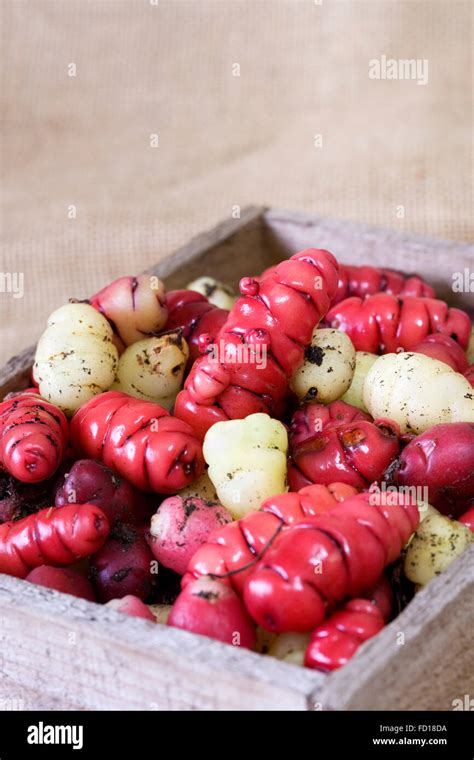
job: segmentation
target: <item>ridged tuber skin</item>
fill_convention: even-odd
[[[379,609],[368,600],[361,598],[356,598],[347,602],[343,608],[335,612],[325,621],[318,626],[312,634],[304,658],[304,665],[309,668],[328,673],[338,669],[346,664],[357,652],[361,645],[381,631],[385,624],[384,619]]]
[[[69,438],[68,424],[66,418],[61,410],[30,390],[13,395],[0,404],[0,466],[18,480],[25,483],[37,483],[48,479],[53,475],[64,458]]]
[[[147,605],[142,602],[144,601],[133,595],[129,594],[119,599],[112,599],[107,602],[105,606],[109,607],[121,613],[134,617],[142,618],[151,622],[156,623],[155,617]]]
[[[381,292],[397,296],[417,296],[433,298],[435,294],[434,289],[419,276],[415,274],[409,275],[396,270],[369,266],[359,266],[339,264],[339,282],[337,291],[333,299],[333,305],[351,296],[363,297]]]
[[[349,337],[341,331],[330,329],[316,329],[313,333],[311,344],[306,350],[304,362],[291,377],[291,386],[300,401],[310,403],[330,403],[342,397],[351,385],[356,365],[356,352]]]
[[[221,309],[229,311],[237,299],[237,294],[226,284],[210,276],[202,276],[190,282],[186,287],[189,290],[200,293],[206,297],[209,303]]]
[[[25,578],[33,568],[43,565],[66,566],[72,564],[78,559],[90,556],[103,545],[109,532],[109,524],[106,516],[96,505],[84,504],[80,505],[72,504],[62,507],[51,507],[14,522],[8,522],[0,525],[0,572],[21,578]]]
[[[312,405],[302,408],[295,413],[290,430],[290,458],[288,468],[288,481],[290,489],[294,491],[313,483],[327,484],[338,480],[359,489],[367,488],[374,482],[379,481],[390,464],[399,453],[399,430],[397,425],[389,420],[377,420],[373,422],[360,411],[341,402],[335,402],[336,410],[330,418],[333,403],[327,407]],[[352,416],[352,420],[348,422],[337,419],[337,409],[342,410],[340,417]],[[346,416],[345,408],[353,411]]]
[[[112,388],[139,399],[146,400],[159,404],[168,410],[172,408],[178,393],[181,389],[189,356],[189,349],[181,331],[176,331],[156,337],[148,338],[128,346],[121,355],[119,360],[116,379]]]
[[[90,300],[90,304],[108,320],[113,330],[113,341],[120,353],[125,347],[161,331],[167,321],[168,311],[166,303],[164,285],[158,277],[151,275],[144,274],[137,276],[124,276],[114,281],[95,294]]]
[[[73,503],[88,503],[97,505],[106,515],[112,527],[119,522],[140,525],[144,525],[149,519],[151,510],[145,495],[136,489],[124,479],[98,461],[85,459],[74,462],[69,469],[61,478],[55,494],[55,506],[62,506]]]
[[[269,649],[270,655],[287,662],[327,672],[340,668],[350,660],[365,641],[377,634],[390,618],[393,604],[393,595],[390,584],[383,574],[378,582],[360,598],[349,601],[336,610],[311,633],[281,633],[275,637]]]
[[[413,347],[412,353],[420,353],[449,365],[454,371],[462,374],[466,371],[468,364],[466,354],[458,343],[450,337],[441,333],[433,333],[425,338]]]
[[[168,319],[166,325],[167,330],[181,329],[189,348],[191,365],[200,356],[208,341],[214,342],[228,317],[228,310],[215,306],[202,294],[192,290],[175,290],[167,293],[166,300],[168,311]]]
[[[474,423],[461,422],[436,425],[416,437],[404,448],[399,457],[388,470],[385,476],[387,482],[398,487],[427,488],[429,503],[442,513],[457,517],[466,509],[474,498]]]
[[[351,383],[346,393],[339,399],[358,408],[364,412],[368,411],[364,403],[363,396],[363,389],[365,378],[373,364],[377,359],[379,355],[366,352],[356,351],[355,368]]]
[[[59,592],[68,594],[91,601],[96,601],[96,597],[93,589],[87,578],[77,571],[68,567],[56,567],[43,565],[34,569],[26,576],[25,580],[38,585],[53,589]]]
[[[240,419],[255,413],[265,413],[276,418],[283,412],[289,392],[288,380],[303,362],[305,350],[310,343],[313,331],[326,314],[337,287],[338,265],[332,254],[323,250],[307,249],[280,263],[266,275],[260,278],[243,278],[240,283],[241,296],[233,306],[215,344],[209,344],[207,354],[196,361],[176,402],[175,414],[190,423],[202,439],[212,423],[231,419]]]
[[[244,600],[247,610],[258,625],[275,632],[304,632],[314,630],[325,618],[332,607],[347,597],[356,597],[378,580],[384,568],[398,557],[411,534],[415,531],[419,523],[419,514],[416,501],[409,496],[397,494],[388,507],[382,498],[378,504],[371,503],[371,495],[363,492],[324,514],[309,518],[282,532],[247,576],[244,587]]]
[[[449,308],[445,302],[440,300],[410,296],[401,298],[383,293],[379,293],[365,298],[351,297],[332,307],[326,317],[327,324],[348,334],[356,350],[384,354],[402,350],[412,351],[418,343],[432,333],[441,333],[449,336],[458,342],[463,349],[467,349],[471,328],[471,324],[468,314],[460,309]]]
[[[292,417],[290,428],[290,437],[292,446],[296,446],[302,443],[325,430],[338,427],[342,424],[347,424],[359,421],[372,421],[371,416],[357,408],[341,400],[339,400],[327,405],[319,404],[306,405],[297,410]]]
[[[206,542],[211,532],[233,521],[229,511],[218,503],[206,501],[202,499],[189,497],[185,499],[177,495],[164,500],[151,520],[150,533],[148,540],[151,551],[159,563],[181,575],[185,573],[190,560],[200,546]]]
[[[279,421],[271,418],[267,415],[256,413],[242,420],[232,420],[216,423],[207,431],[203,446],[204,457],[208,465],[208,474],[216,489],[220,503],[228,509],[234,519],[238,519],[250,511],[258,509],[265,499],[286,490],[286,483],[288,438],[285,426]]]
[[[254,649],[256,642],[255,627],[242,602],[234,591],[227,585],[219,581],[207,577],[203,577],[188,584],[176,600],[168,619],[167,625],[182,629],[218,640],[231,645],[250,649]]]
[[[115,527],[104,545],[90,560],[90,577],[99,598],[103,602],[129,595],[133,595],[143,600],[147,599],[151,593],[158,577],[158,573],[154,572],[156,563],[145,538],[145,530],[129,525],[122,524]]]
[[[109,322],[91,306],[85,303],[70,303],[54,311],[48,319],[48,326],[38,342],[33,370],[34,381],[38,384],[40,394],[43,398],[59,407],[66,415],[71,416],[80,406],[99,394],[109,389],[114,382],[118,359],[118,352],[112,341],[113,334]]]
[[[166,494],[174,493],[189,485],[203,473],[204,465],[201,444],[188,424],[172,416],[157,404],[136,399],[116,391],[109,391],[87,403],[74,415],[70,426],[71,440],[77,455],[98,460],[127,480],[138,489]]]
[[[192,580],[205,575],[209,575],[233,586],[238,593],[242,593],[245,580],[252,567],[271,545],[279,533],[313,516],[330,510],[357,493],[356,489],[341,483],[334,483],[328,486],[317,485],[304,488],[298,493],[284,493],[266,500],[259,511],[249,513],[240,520],[212,533],[207,541],[192,557],[182,581],[183,588]]]
[[[378,358],[369,371],[365,379],[363,393],[364,403],[372,416],[392,419],[399,425],[402,433],[421,434],[436,424],[460,422],[474,422],[474,397],[473,390],[466,378],[452,370],[447,364],[423,355],[408,353],[388,354]]]
[[[404,570],[407,578],[419,586],[423,586],[446,569],[449,565],[469,547],[474,540],[474,536],[469,527],[457,521],[440,514],[431,514],[422,522],[415,533],[407,548],[404,563]]]

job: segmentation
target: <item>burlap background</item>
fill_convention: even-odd
[[[0,271],[25,272],[25,298],[0,293],[1,362],[36,339],[49,312],[70,296],[85,297],[114,276],[141,271],[198,232],[230,214],[232,206],[253,203],[278,204],[456,239],[472,239],[472,4],[461,0],[392,1],[282,0],[160,0],[157,6],[150,0],[1,0],[4,134],[1,171],[4,179],[3,246]],[[415,81],[373,81],[368,78],[368,60],[381,56],[429,59],[429,84],[420,87]],[[159,148],[150,147],[151,134],[159,134]],[[77,218],[67,218],[70,204],[76,205]],[[314,147],[314,134],[322,134],[322,147]],[[76,64],[76,77],[68,76],[68,64]],[[405,206],[405,219],[396,217],[400,205]]]

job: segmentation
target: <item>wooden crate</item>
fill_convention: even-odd
[[[187,633],[126,616],[110,609],[0,574],[0,706],[28,709],[134,709],[138,710],[189,709],[264,709],[287,710],[376,709],[453,709],[453,700],[474,693],[474,648],[471,641],[474,628],[474,546],[413,600],[399,617],[368,643],[348,665],[330,677]],[[309,246],[330,248],[341,261],[357,263],[368,262],[422,273],[448,301],[454,301],[451,285],[453,273],[473,265],[474,249],[464,244],[417,237],[402,233],[286,211],[250,208],[243,211],[240,219],[228,221],[192,240],[190,244],[148,271],[165,278],[169,288],[181,287],[197,275],[211,274],[235,285],[243,274],[252,274],[298,250]],[[34,349],[29,349],[11,360],[0,372],[0,395],[27,385]],[[468,306],[468,294],[456,297],[457,303]]]

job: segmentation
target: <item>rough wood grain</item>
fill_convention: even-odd
[[[323,676],[181,631],[123,615],[103,606],[78,599],[13,578],[0,575],[0,645],[1,657],[0,700],[24,699],[26,709],[37,709],[50,704],[60,704],[66,709],[132,709],[153,710],[176,709],[307,709],[307,696],[324,680]]]
[[[473,669],[471,632],[474,626],[473,597],[473,571],[474,549],[470,550],[414,599],[398,619],[372,641],[344,669],[328,677],[246,652],[197,636],[123,616],[107,608],[0,575],[0,706],[23,700],[23,709],[338,709],[451,709],[452,699],[474,691],[474,684],[468,678]],[[381,264],[419,272],[439,287],[441,278],[450,281],[452,273],[472,264],[473,248],[455,243],[417,238],[406,234],[280,210],[244,209],[240,220],[230,220],[200,236],[151,271],[166,279],[168,287],[182,287],[199,274],[210,274],[236,285],[243,274],[255,273],[305,246],[328,247],[344,261]],[[13,359],[0,371],[0,396],[27,385],[34,349],[29,349]],[[403,630],[407,642],[402,647],[394,644],[394,634]],[[451,298],[453,294],[445,287],[439,292]]]
[[[268,247],[273,247],[275,254],[278,258],[285,258],[290,253],[309,246],[327,248],[342,262],[355,263],[397,268],[407,272],[418,272],[434,285],[441,298],[462,307],[473,309],[473,292],[453,293],[453,273],[471,270],[474,262],[474,246],[452,241],[427,238],[399,231],[359,224],[349,221],[315,216],[305,213],[273,209],[264,212],[266,231],[265,239]]]

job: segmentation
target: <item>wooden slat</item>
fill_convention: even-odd
[[[325,679],[321,675],[199,636],[127,616],[105,607],[5,576],[0,576],[0,647],[1,657],[0,700],[24,699],[24,709],[36,709],[56,704],[68,709],[129,709],[152,710],[179,709],[232,709],[307,710],[307,696]]]
[[[284,258],[290,253],[307,247],[328,248],[341,262],[397,268],[409,273],[417,272],[435,286],[439,297],[464,308],[474,309],[473,292],[452,293],[453,273],[472,269],[474,262],[474,246],[453,241],[434,239],[394,230],[355,223],[351,221],[314,216],[309,214],[278,209],[270,209],[263,214],[267,230],[266,239],[267,245],[273,247],[275,257]]]

